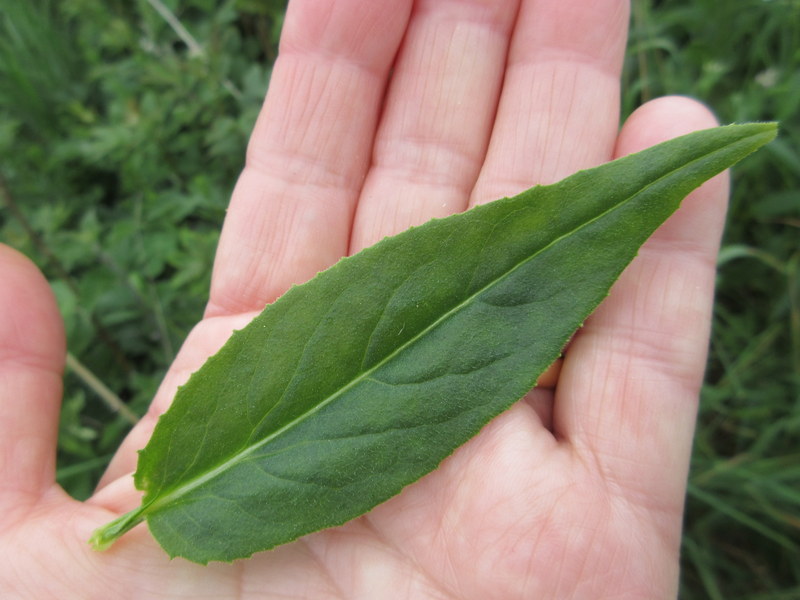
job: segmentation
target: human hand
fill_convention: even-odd
[[[676,596],[681,519],[696,406],[705,361],[716,252],[726,206],[726,178],[716,178],[699,189],[649,241],[569,347],[559,371],[445,461],[440,468],[360,519],[230,565],[200,566],[168,558],[141,526],[101,554],[86,544],[93,529],[139,504],[130,473],[157,420],[187,376],[266,304],[343,256],[414,224],[549,181],[715,122],[704,108],[686,99],[664,99],[644,105],[618,132],[619,74],[626,39],[627,3],[617,0],[434,1],[314,0],[293,0],[286,18],[280,56],[223,229],[206,316],[188,338],[146,416],[124,442],[94,496],[83,504],[72,500],[54,483],[54,459],[64,347],[62,327],[46,282],[28,262],[7,247],[0,250],[0,423],[0,597],[21,598],[464,598],[663,598]]]

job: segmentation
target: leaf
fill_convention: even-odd
[[[776,124],[745,124],[698,132],[570,177],[554,185],[536,187],[521,194],[413,228],[343,260],[305,284],[291,289],[239,332],[181,388],[140,455],[134,482],[145,492],[141,507],[97,530],[90,541],[102,549],[145,518],[153,535],[169,554],[201,563],[241,558],[360,516],[431,470],[493,418],[525,394],[599,302],[644,241],[674,210],[689,191],[775,137]]]

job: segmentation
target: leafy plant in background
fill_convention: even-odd
[[[94,2],[89,0],[33,1],[0,0],[0,220],[1,239],[32,256],[50,278],[66,322],[70,353],[59,456],[59,481],[76,497],[86,497],[136,414],[143,413],[179,344],[202,313],[218,231],[232,186],[243,163],[245,145],[267,85],[285,4],[194,1],[164,4],[160,0]]]
[[[138,415],[145,409],[172,354],[202,310],[217,232],[229,193],[243,162],[245,142],[268,82],[283,13],[284,0],[161,0],[202,51],[197,54],[150,0],[0,0],[0,184],[0,238],[32,256],[50,278],[67,322],[70,349],[75,358]],[[690,94],[708,102],[723,121],[781,120],[782,137],[734,171],[734,189],[720,267],[711,358],[703,393],[687,510],[682,599],[780,599],[800,596],[800,457],[796,448],[800,433],[800,294],[797,235],[800,222],[800,51],[800,3],[796,0],[634,0],[623,97],[625,114],[644,100],[668,93]],[[101,401],[98,392],[69,370],[59,451],[59,478],[71,495],[86,497],[130,424]],[[27,225],[12,213],[7,196],[13,200]]]

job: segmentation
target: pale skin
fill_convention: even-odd
[[[679,546],[689,458],[707,346],[716,254],[726,209],[728,181],[724,174],[701,186],[648,242],[568,348],[559,370],[551,371],[536,390],[494,421],[429,475],[358,520],[235,563],[199,566],[180,559],[170,561],[141,525],[101,554],[86,543],[94,529],[139,504],[131,477],[137,454],[182,381],[268,302],[348,254],[411,225],[548,182],[683,133],[716,125],[713,116],[700,104],[685,98],[663,98],[641,107],[619,128],[619,78],[627,32],[628,4],[620,0],[335,0],[292,0],[286,19],[280,55],[223,228],[206,314],[187,339],[148,412],[124,442],[92,498],[81,504],[54,483],[54,462],[65,345],[62,324],[47,283],[27,259],[0,245],[0,444],[0,598],[400,599],[673,598],[677,595]]]

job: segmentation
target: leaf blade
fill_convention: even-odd
[[[200,562],[240,558],[362,514],[432,469],[487,422],[523,395],[559,353],[565,342],[599,302],[651,232],[676,209],[685,193],[774,137],[775,125],[753,123],[697,133],[573,176],[565,180],[409,230],[342,261],[304,286],[294,287],[237,334],[181,389],[141,454],[135,483],[146,492],[140,512],[166,552]]]

